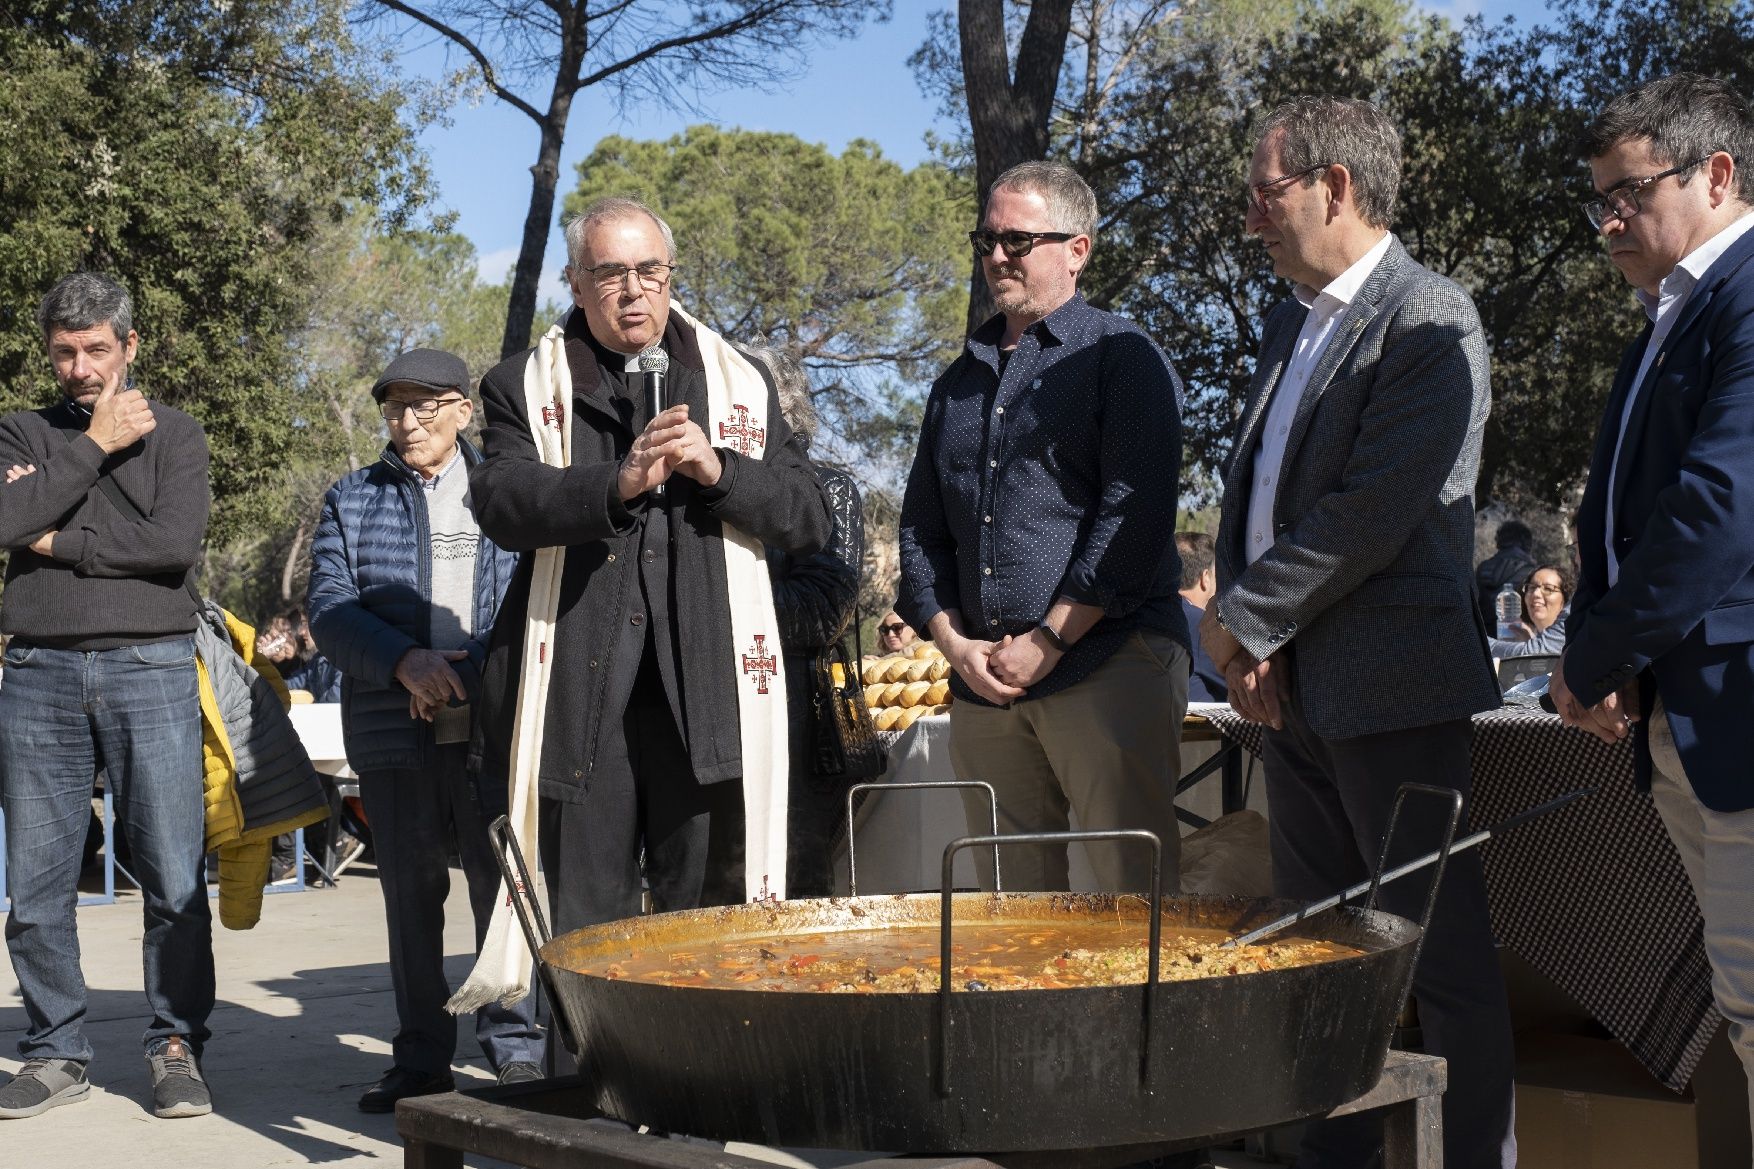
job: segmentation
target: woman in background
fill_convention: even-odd
[[[1524,616],[1516,629],[1522,636],[1509,639],[1490,638],[1491,657],[1498,659],[1562,653],[1565,643],[1565,618],[1573,585],[1569,573],[1556,564],[1544,564],[1534,569],[1520,588]]]

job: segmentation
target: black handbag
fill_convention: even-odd
[[[849,659],[843,638],[830,643],[813,661],[812,696],[812,755],[815,775],[843,780],[873,779],[882,775],[887,768],[887,752],[880,743],[869,711],[865,704],[860,669],[863,637],[857,612],[852,623],[858,655]],[[833,676],[833,663],[841,663],[843,682],[837,686]]]

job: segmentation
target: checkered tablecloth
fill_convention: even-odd
[[[1497,937],[1574,997],[1655,1076],[1677,1092],[1685,1087],[1721,1020],[1712,1003],[1700,912],[1680,861],[1650,799],[1634,790],[1631,744],[1607,745],[1537,709],[1508,707],[1474,717],[1472,821],[1482,827],[1580,787],[1596,786],[1597,793],[1483,846],[1493,922]],[[1259,756],[1262,729],[1225,708],[1201,709],[1225,738]]]

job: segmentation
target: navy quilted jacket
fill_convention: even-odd
[[[307,606],[312,634],[320,652],[341,671],[344,742],[350,766],[356,771],[425,767],[432,742],[430,725],[409,715],[409,693],[394,677],[395,667],[408,649],[430,645],[430,537],[427,508],[419,477],[388,447],[377,463],[343,477],[328,491],[314,539]],[[517,557],[482,537],[477,562],[475,608],[467,659],[453,663],[473,702],[479,698],[480,670],[492,624],[517,563]],[[465,462],[473,467],[482,456],[467,442],[460,444]]]

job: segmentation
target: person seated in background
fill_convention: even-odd
[[[1476,602],[1489,629],[1496,627],[1495,601],[1498,593],[1507,582],[1520,587],[1534,567],[1535,562],[1531,552],[1533,537],[1531,530],[1519,521],[1511,520],[1500,524],[1495,534],[1496,553],[1480,563],[1475,572]]]
[[[895,611],[891,610],[884,614],[877,627],[877,639],[880,652],[886,655],[900,653],[918,640],[916,631],[903,620]]]
[[[794,899],[833,895],[832,843],[844,812],[844,795],[851,778],[821,774],[814,750],[822,721],[833,717],[814,702],[818,659],[845,631],[856,607],[864,545],[862,505],[856,484],[845,471],[819,462],[812,465],[829,498],[832,526],[828,542],[819,553],[796,554],[769,547],[767,559],[784,661],[787,696],[790,771],[787,824],[787,895]],[[807,451],[819,425],[805,371],[795,357],[764,343],[733,345],[774,382],[783,416]]]
[[[505,808],[504,786],[472,783],[466,762],[487,641],[518,560],[481,533],[467,473],[482,457],[460,436],[474,413],[464,359],[438,350],[414,349],[395,358],[372,388],[391,439],[379,460],[338,480],[326,495],[313,542],[308,604],[315,639],[344,675],[342,709],[347,762],[358,774],[384,898],[397,1026],[392,1045],[393,1066],[357,1100],[361,1112],[390,1113],[400,1099],[452,1090],[457,1021],[446,1009],[444,921],[453,846],[467,884],[477,949],[486,934],[501,879],[487,827]],[[529,997],[509,1006],[494,1002],[475,1012],[476,1036],[501,1084],[539,1079],[543,1044]]]
[[[1181,562],[1180,593],[1182,607],[1190,629],[1197,629],[1206,607],[1216,592],[1215,548],[1213,536],[1203,532],[1177,532],[1175,539]],[[1196,638],[1192,646],[1188,698],[1189,702],[1227,702],[1228,690],[1222,674]]]
[[[341,696],[341,673],[317,648],[311,633],[307,615],[302,606],[295,606],[285,611],[281,618],[290,630],[295,641],[296,657],[282,668],[282,674],[289,690],[308,692],[315,703],[339,703]]]
[[[1497,659],[1562,653],[1565,643],[1565,620],[1573,587],[1571,574],[1556,564],[1543,564],[1532,572],[1520,589],[1524,619],[1515,626],[1517,636],[1508,639],[1490,638],[1491,657]]]

